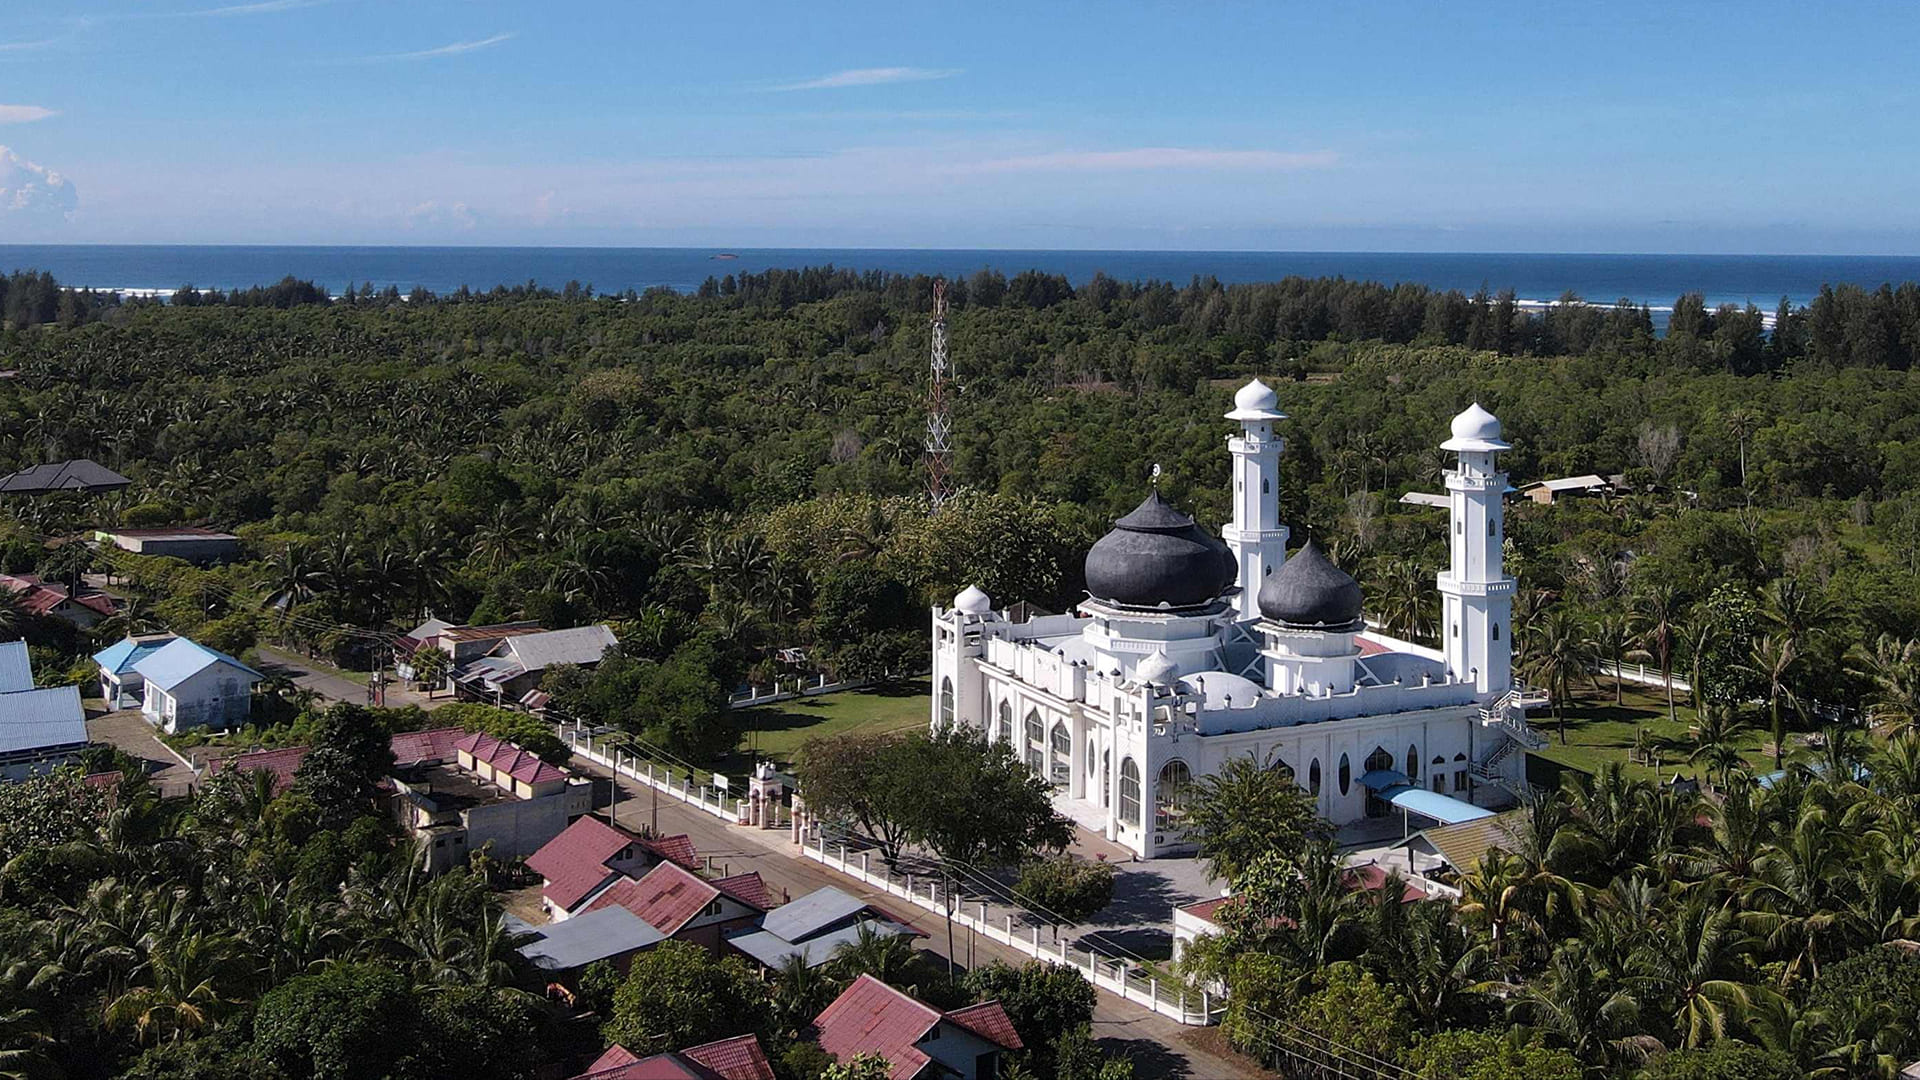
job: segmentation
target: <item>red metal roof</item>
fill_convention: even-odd
[[[1360,635],[1356,635],[1355,642],[1359,649],[1361,656],[1370,656],[1388,653],[1392,651],[1388,646]]]
[[[440,763],[455,760],[457,743],[469,733],[457,726],[430,730],[398,733],[391,738],[391,747],[398,766]]]
[[[754,871],[716,880],[712,884],[723,893],[749,906],[764,912],[772,906],[768,889],[758,872]]]
[[[17,605],[30,614],[43,617],[68,600],[104,616],[112,616],[115,612],[114,602],[109,594],[89,588],[73,595],[66,585],[44,582],[38,575],[0,575],[0,588],[5,588],[14,594]]]
[[[1383,889],[1389,875],[1387,869],[1372,863],[1343,871],[1343,880],[1352,890],[1373,892]],[[1427,895],[1425,891],[1403,879],[1404,892],[1401,898],[1403,903],[1410,903],[1426,899]]]
[[[264,770],[274,775],[274,794],[282,793],[293,783],[295,775],[309,748],[301,746],[243,753],[210,761],[207,770],[209,777],[231,771],[247,772]]]
[[[640,879],[624,878],[607,887],[586,906],[582,914],[611,905],[624,907],[669,937],[675,934],[720,895],[720,889],[671,862],[662,862]]]
[[[893,1080],[909,1080],[927,1066],[931,1059],[914,1045],[940,1022],[941,1012],[864,973],[814,1020],[820,1047],[844,1063],[860,1053],[877,1054],[892,1065],[889,1075]]]
[[[1001,1004],[996,999],[947,1013],[945,1018],[988,1041],[1010,1050],[1023,1050],[1023,1043]]]
[[[775,1080],[775,1075],[755,1035],[749,1034],[679,1051],[681,1055],[706,1067],[727,1080]]]
[[[456,749],[468,752],[478,761],[484,761],[493,768],[525,783],[534,784],[566,779],[570,774],[566,771],[543,761],[536,756],[512,743],[481,732],[474,732],[456,742]]]
[[[605,864],[629,844],[640,843],[639,839],[591,815],[579,818],[527,859],[526,865],[547,880],[542,896],[561,909],[570,910],[614,873]]]
[[[658,857],[675,863],[689,869],[697,869],[698,864],[695,846],[687,834],[677,834],[672,836],[641,839],[640,842]]]

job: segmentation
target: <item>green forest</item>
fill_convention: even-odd
[[[916,674],[926,662],[926,609],[974,582],[996,599],[1063,611],[1081,596],[1080,555],[1145,492],[1155,463],[1168,499],[1216,529],[1226,516],[1231,392],[1253,375],[1276,386],[1284,412],[1283,517],[1363,582],[1370,615],[1401,636],[1430,638],[1445,547],[1441,512],[1397,500],[1440,487],[1448,419],[1476,399],[1503,420],[1513,483],[1590,473],[1624,478],[1617,494],[1514,506],[1508,518],[1519,670],[1555,695],[1541,730],[1564,741],[1617,693],[1595,665],[1616,660],[1678,678],[1624,712],[1650,756],[1706,781],[1705,803],[1662,792],[1640,773],[1606,771],[1530,811],[1528,838],[1462,902],[1389,931],[1453,964],[1448,985],[1365,946],[1364,913],[1340,909],[1309,944],[1254,926],[1219,970],[1251,1008],[1231,1030],[1257,1052],[1275,1015],[1310,1026],[1372,994],[1385,1031],[1504,1031],[1512,1025],[1589,1076],[1681,1067],[1721,1042],[1777,1071],[1668,1072],[1672,1076],[1884,1075],[1920,1050],[1920,990],[1900,958],[1920,916],[1909,730],[1920,704],[1920,287],[1827,288],[1806,308],[1719,307],[1681,296],[1662,334],[1646,307],[1563,301],[1539,312],[1501,295],[1303,278],[1257,285],[1092,282],[984,272],[949,285],[956,499],[930,517],[922,465],[931,280],[821,268],[716,279],[695,292],[600,296],[584,285],[431,295],[292,282],[234,293],[184,289],[167,305],[62,289],[46,274],[15,273],[0,291],[0,471],[84,456],[133,478],[124,493],[1,500],[0,570],[63,578],[110,570],[133,603],[88,634],[0,606],[7,630],[30,641],[42,681],[87,678],[86,655],[131,629],[170,628],[236,653],[273,640],[364,671],[381,638],[425,619],[613,624],[621,655],[556,687],[560,705],[689,759],[711,761],[739,740],[727,693],[784,674],[774,650],[799,647],[830,673],[858,680]],[[298,995],[282,989],[319,956],[353,958],[428,1031],[474,1016],[416,988],[451,983],[502,1011],[493,915],[472,880],[375,887],[405,863],[343,811],[324,837],[231,791],[162,812],[61,789],[62,851],[50,863],[13,823],[0,827],[0,936],[34,959],[0,984],[0,1028],[29,1051],[52,1024],[87,1028],[76,1075],[106,1075],[139,1057],[150,1075],[208,1075],[220,1039],[297,1037]],[[211,987],[188,982],[196,939],[245,942],[281,917],[252,910],[258,880],[309,891],[341,941]],[[68,541],[100,526],[210,525],[242,536],[246,558],[215,569],[92,551]],[[1304,925],[1316,869],[1307,856],[1266,872],[1273,911]],[[1419,1074],[1476,1076],[1457,1062],[1499,1056],[1466,1043],[1451,1056],[1395,1062]],[[74,973],[108,932],[122,934],[95,974]],[[181,1006],[218,998],[189,1031]]]

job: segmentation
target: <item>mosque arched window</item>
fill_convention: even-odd
[[[955,703],[953,686],[951,678],[942,678],[939,707],[941,725],[946,726],[951,726],[955,718]]]
[[[1124,824],[1137,827],[1139,825],[1141,792],[1139,768],[1131,757],[1123,758],[1120,770],[1119,797],[1118,813],[1120,821]]]
[[[1289,782],[1296,782],[1296,774],[1291,764],[1275,755],[1269,767],[1271,771],[1277,774]]]
[[[1377,746],[1367,757],[1364,762],[1363,772],[1390,771],[1394,770],[1394,759],[1392,754],[1381,747]]]
[[[1339,789],[1342,796],[1349,794],[1351,779],[1351,767],[1348,755],[1343,753],[1339,762],[1338,771]]]
[[[1155,809],[1155,828],[1162,830],[1181,827],[1187,807],[1192,778],[1190,769],[1183,760],[1173,759],[1166,763],[1159,774],[1156,788]]]
[[[1496,641],[1500,640],[1501,635],[1500,626],[1497,622],[1492,625],[1492,639]]]
[[[997,736],[998,740],[1005,743],[1011,743],[1013,727],[1013,712],[1010,700],[1002,700],[999,706],[999,718]]]
[[[1320,793],[1322,785],[1322,775],[1321,762],[1316,758],[1311,761],[1309,771],[1309,790],[1311,794],[1317,797]]]
[[[1406,756],[1406,774],[1410,780],[1418,781],[1420,773],[1420,760],[1416,746],[1409,745]]]
[[[1045,757],[1044,746],[1045,730],[1038,709],[1030,709],[1024,718],[1025,752],[1024,756],[1029,769],[1036,775],[1045,775]]]
[[[1057,785],[1064,785],[1070,782],[1071,750],[1071,736],[1064,722],[1056,722],[1050,732],[1049,740],[1051,753],[1049,777],[1050,782]]]

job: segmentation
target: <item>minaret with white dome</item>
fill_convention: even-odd
[[[1440,448],[1457,453],[1457,468],[1448,472],[1446,483],[1450,496],[1450,568],[1439,575],[1437,585],[1443,599],[1443,649],[1449,673],[1457,680],[1473,682],[1481,693],[1501,694],[1512,688],[1510,615],[1516,580],[1504,574],[1502,504],[1508,485],[1506,473],[1499,471],[1495,455],[1508,449],[1498,418],[1476,403],[1452,419],[1451,436]]]
[[[1287,417],[1277,409],[1277,394],[1257,378],[1241,388],[1235,395],[1235,408],[1224,416],[1241,424],[1241,433],[1228,439],[1233,461],[1233,517],[1221,533],[1235,560],[1240,591],[1236,603],[1240,619],[1259,619],[1258,595],[1262,582],[1284,562],[1289,531],[1279,518],[1279,459],[1284,449],[1284,439],[1274,433],[1273,424]]]

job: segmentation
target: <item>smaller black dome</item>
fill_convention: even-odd
[[[1347,631],[1358,629],[1362,624],[1363,593],[1358,583],[1329,560],[1314,541],[1310,540],[1263,582],[1257,598],[1260,611],[1266,617],[1287,626],[1308,629]]]
[[[1182,608],[1208,604],[1232,586],[1238,570],[1232,556],[1220,540],[1206,533],[1191,519],[1163,501],[1155,490],[1133,511],[1116,522],[1114,529],[1089,548],[1084,564],[1087,589],[1093,597],[1123,606],[1145,608],[1160,607]]]

